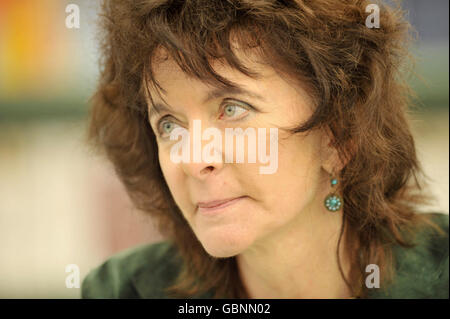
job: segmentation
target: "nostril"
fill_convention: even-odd
[[[201,171],[206,172],[210,172],[214,170],[214,167],[212,166],[208,166],[202,169],[204,170]]]

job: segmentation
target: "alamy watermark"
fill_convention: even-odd
[[[74,264],[68,264],[65,269],[65,272],[70,274],[66,276],[66,278],[65,282],[66,288],[80,288],[80,270],[78,265]]]
[[[368,4],[365,9],[366,13],[370,13],[367,17],[365,21],[365,24],[367,28],[379,28],[380,26],[380,13],[379,15],[380,10],[378,5],[376,4]]]
[[[365,284],[367,288],[380,288],[380,270],[378,265],[374,264],[369,264],[368,266],[367,264],[365,271],[370,274],[366,277]]]
[[[259,174],[272,174],[276,172],[278,168],[278,128],[269,128],[269,150],[266,149],[267,143],[267,133],[266,128],[248,128],[244,130],[241,128],[225,128],[225,159],[225,163],[234,163],[234,146],[236,145],[236,163],[244,163],[245,147],[245,135],[247,138],[247,163],[256,163],[257,162],[268,165],[259,167]],[[191,161],[195,163],[222,163],[222,157],[223,151],[222,146],[223,142],[222,133],[218,128],[212,127],[206,128],[202,134],[201,124],[201,120],[193,120],[192,149],[192,160],[191,157],[191,138],[188,130],[178,127],[172,130],[170,134],[170,140],[178,140],[181,136],[181,140],[174,144],[170,151],[170,158],[173,163],[190,163]],[[202,140],[210,140],[212,137],[212,141],[208,143],[202,148]]]
[[[66,6],[65,11],[65,12],[70,14],[66,16],[65,23],[65,24],[68,29],[70,29],[74,28],[79,29],[80,27],[80,10],[78,5],[74,4],[70,4]]]

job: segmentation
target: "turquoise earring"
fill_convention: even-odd
[[[341,207],[343,202],[341,197],[334,191],[333,191],[326,197],[324,202],[325,206],[329,211],[334,212],[338,211]],[[331,181],[331,188],[335,187],[338,183],[338,182],[337,178],[332,178]]]

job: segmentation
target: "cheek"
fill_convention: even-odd
[[[164,177],[169,187],[171,187],[171,184],[174,184],[170,182],[171,178],[170,178],[173,173],[173,169],[172,164],[168,155],[164,148],[162,148],[159,144],[158,147],[158,153],[159,163]]]
[[[260,180],[257,184],[260,190],[264,192],[265,203],[270,206],[270,210],[275,212],[279,215],[290,216],[300,211],[313,200],[319,188],[319,183],[321,171],[321,166],[318,157],[318,151],[313,139],[293,137],[279,142],[279,150],[278,154],[279,162],[279,166],[277,172],[272,175],[260,175]]]
[[[164,149],[159,146],[159,161],[160,165],[164,178],[175,201],[181,208],[183,205],[184,200],[182,199],[183,194],[186,194],[185,188],[183,184],[183,176],[177,164],[173,163],[170,159],[170,153]]]

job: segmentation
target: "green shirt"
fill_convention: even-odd
[[[141,245],[121,252],[113,256],[96,268],[90,271],[83,281],[81,292],[81,298],[168,298],[163,289],[173,283],[180,268],[180,260],[175,247],[170,241],[162,241],[157,243]],[[369,288],[369,298],[394,298],[398,299],[449,298],[449,239],[448,234],[449,216],[445,214],[433,213],[433,219],[446,232],[446,236],[438,236],[435,232],[424,231],[418,235],[416,241],[417,245],[412,248],[394,247],[394,255],[397,261],[394,281],[387,288]],[[191,298],[210,298],[209,293],[201,296],[195,296]]]

